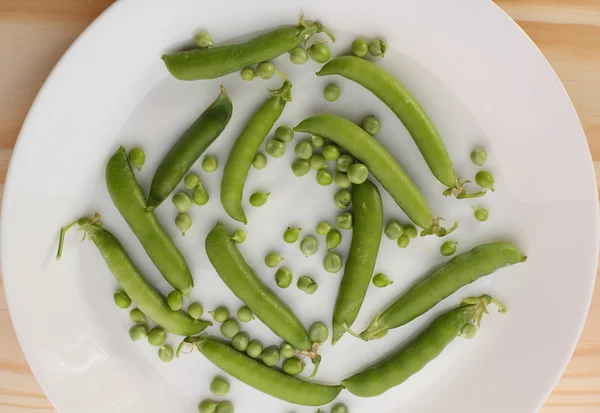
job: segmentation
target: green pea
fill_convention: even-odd
[[[313,237],[311,236],[307,236],[301,241],[300,245],[300,249],[305,256],[307,257],[314,254],[318,251],[318,244],[317,240]]]
[[[176,225],[180,230],[184,237],[186,233],[192,225],[192,223],[191,219],[187,213],[181,213],[176,217],[175,222]]]
[[[316,231],[319,235],[323,235],[324,236],[328,234],[332,227],[326,221],[322,221],[317,224]]]
[[[385,53],[387,49],[387,45],[384,39],[378,38],[379,39],[374,39],[369,42],[368,49],[370,54],[375,57],[384,57]]]
[[[164,329],[158,326],[157,326],[153,328],[148,332],[148,341],[150,345],[155,346],[162,346],[166,340],[167,336],[167,334]]]
[[[326,239],[327,249],[331,250],[337,247],[341,243],[342,239],[342,234],[336,229],[331,229],[331,230],[327,235]]]
[[[341,154],[336,160],[336,169],[338,172],[342,172],[344,173],[348,172],[349,167],[354,163],[354,160],[352,156],[348,154]]]
[[[202,166],[203,170],[209,173],[211,173],[217,170],[218,168],[218,161],[215,156],[207,155],[209,156],[205,156],[202,162]]]
[[[270,367],[276,365],[280,360],[280,353],[278,347],[274,346],[270,346],[263,350],[261,354],[261,358],[264,364]]]
[[[227,401],[221,401],[217,406],[215,413],[234,413],[234,408],[231,402]]]
[[[483,170],[477,173],[475,178],[477,185],[478,185],[483,188],[488,189],[494,192],[494,180],[493,176],[487,171]]]
[[[158,353],[159,359],[163,362],[168,363],[172,361],[174,357],[174,351],[172,347],[168,345],[162,345],[158,351]]]
[[[242,322],[249,322],[255,318],[253,313],[251,309],[247,306],[243,306],[238,310],[237,315],[238,319]]]
[[[198,320],[203,314],[203,308],[201,304],[197,302],[192,302],[188,307],[188,313],[193,319]]]
[[[187,188],[192,190],[198,187],[201,183],[202,182],[200,178],[197,174],[191,173],[184,178],[184,184]]]
[[[288,359],[292,357],[296,354],[296,349],[290,344],[289,343],[284,341],[280,345],[279,350],[280,348],[280,354],[283,358]]]
[[[292,141],[294,136],[294,131],[292,127],[287,125],[283,125],[279,127],[278,127],[275,132],[275,137],[280,141],[286,143],[288,143]]]
[[[209,199],[209,195],[205,188],[200,184],[199,186],[194,189],[192,197],[195,204],[199,206],[205,205],[208,201]]]
[[[233,337],[231,343],[232,347],[241,352],[245,352],[247,348],[249,343],[249,337],[248,333],[244,332],[240,332]]]
[[[272,139],[268,141],[266,145],[265,150],[270,156],[277,159],[277,158],[281,158],[285,153],[286,148],[284,143],[281,141],[277,139]]]
[[[380,123],[377,118],[373,116],[369,116],[363,120],[362,125],[361,125],[364,130],[372,136],[374,136],[379,133],[380,129]]]
[[[194,44],[199,48],[206,48],[212,46],[213,46],[213,42],[209,33],[204,31],[205,32],[200,32],[195,35],[194,38]]]
[[[307,276],[300,276],[297,282],[297,288],[306,293],[310,295],[316,292],[318,288],[318,284],[311,278]]]
[[[397,240],[404,232],[404,230],[402,226],[399,222],[395,220],[390,220],[392,221],[389,221],[384,230],[384,232],[387,238],[391,240]]]
[[[132,302],[130,298],[125,292],[121,290],[116,290],[113,296],[113,299],[115,303],[118,307],[122,309],[126,309],[130,307],[131,303]]]
[[[368,43],[366,39],[360,37],[358,38],[357,38],[353,41],[351,46],[352,54],[358,57],[363,57],[367,54],[368,50]]]
[[[267,80],[271,78],[275,72],[275,69],[273,64],[269,62],[263,62],[258,65],[257,70],[257,75],[263,79]]]
[[[328,252],[325,257],[323,262],[323,266],[326,271],[330,273],[336,273],[340,271],[342,267],[342,258],[338,253],[334,252]]]
[[[230,389],[230,385],[228,381],[224,378],[220,376],[216,376],[211,382],[210,387],[210,392],[216,396],[223,397],[229,393]]]
[[[293,278],[292,271],[285,267],[280,267],[275,274],[275,281],[278,287],[283,288],[283,289],[287,288],[291,285]]]
[[[334,83],[330,83],[325,86],[325,87],[323,91],[323,95],[325,99],[329,102],[333,102],[339,99],[340,95],[340,91],[339,87],[335,84]]]
[[[323,156],[326,160],[332,161],[336,161],[340,156],[340,150],[338,146],[334,144],[328,144],[323,147],[323,148],[322,152]]]
[[[483,166],[485,163],[487,159],[487,154],[485,150],[481,148],[476,148],[470,153],[470,158],[473,164],[477,166]]]
[[[307,141],[301,141],[296,145],[295,150],[295,154],[301,159],[308,160],[313,154],[313,148],[311,143]]]
[[[339,214],[336,218],[336,226],[341,229],[345,230],[349,230],[352,228],[353,224],[352,213],[347,211]]]
[[[145,162],[145,155],[144,151],[140,148],[139,147],[135,147],[130,150],[129,155],[129,160],[132,165],[139,171],[141,171],[143,166]]]
[[[267,165],[267,159],[265,155],[259,152],[255,156],[253,160],[252,164],[255,169],[260,170],[264,169]]]
[[[410,242],[410,239],[408,235],[406,235],[406,230],[405,233],[398,238],[397,243],[400,248],[407,248]]]
[[[295,227],[288,227],[284,233],[283,236],[284,241],[289,244],[295,243],[298,239],[300,235],[301,231],[301,228]]]
[[[331,172],[327,169],[322,169],[317,172],[316,179],[317,183],[322,186],[326,186],[330,185],[333,181],[333,176]]]
[[[331,413],[349,413],[349,409],[344,404],[338,403],[332,407]]]
[[[314,154],[310,157],[309,161],[310,167],[315,170],[320,170],[326,168],[327,165],[326,160],[324,156],[320,154]]]
[[[292,170],[295,176],[300,177],[305,175],[309,172],[311,168],[309,163],[307,160],[299,159],[292,163]]]
[[[271,193],[260,192],[256,192],[250,196],[250,204],[255,207],[261,207],[265,205],[267,201],[270,194]]]
[[[277,266],[283,259],[280,255],[274,252],[269,252],[265,257],[265,263],[269,268],[273,268]]]
[[[254,358],[256,358],[260,356],[263,350],[263,345],[259,340],[253,339],[255,340],[251,340],[246,349],[246,353],[249,357]]]
[[[221,323],[225,322],[230,316],[230,312],[228,308],[224,306],[219,306],[214,310],[209,312],[209,314],[211,314],[213,318],[216,322]]]
[[[192,200],[187,194],[183,192],[179,192],[173,196],[172,201],[175,206],[180,213],[185,213],[189,211],[192,205]]]
[[[252,68],[248,67],[242,69],[240,73],[242,79],[246,81],[251,81],[256,77],[256,73]]]
[[[183,304],[183,294],[177,290],[173,290],[168,294],[167,299],[167,303],[171,310],[174,311],[178,311],[182,308]]]
[[[131,340],[133,341],[137,341],[142,339],[148,336],[148,329],[146,324],[144,323],[139,323],[141,324],[136,324],[129,329],[129,335]]]
[[[143,312],[138,308],[135,308],[131,310],[129,315],[131,320],[136,323],[140,323],[145,322],[145,317]]]
[[[325,144],[325,140],[322,136],[314,134],[310,134],[312,146],[316,148],[320,148],[321,147]]]
[[[246,233],[244,230],[238,229],[236,230],[235,230],[232,236],[232,240],[237,243],[242,243],[245,241],[246,237]]]
[[[379,288],[383,288],[393,284],[393,281],[389,279],[386,275],[382,273],[379,273],[374,276],[372,281],[375,286]]]
[[[483,222],[487,221],[489,215],[487,209],[475,207],[472,207],[474,214],[474,216],[478,221]]]
[[[227,338],[231,339],[237,334],[240,332],[240,326],[237,320],[233,318],[230,318],[221,324],[220,330],[222,335]]]
[[[440,249],[440,253],[444,256],[449,256],[453,255],[456,251],[457,247],[457,242],[453,241],[448,240],[450,241],[446,241],[441,245]]]
[[[318,63],[325,63],[329,60],[331,56],[331,51],[325,44],[317,43],[308,48],[308,52],[311,58]]]
[[[473,338],[476,335],[477,331],[477,327],[474,325],[469,323],[462,327],[462,328],[459,335],[464,338],[469,339]]]
[[[417,237],[417,230],[414,226],[409,224],[404,227],[404,236],[405,234],[408,238],[413,239]]]
[[[360,184],[364,183],[367,179],[369,174],[368,168],[364,165],[359,163],[353,163],[348,169],[347,175],[350,182],[354,184]]]
[[[287,359],[283,362],[282,366],[282,370],[287,374],[294,376],[300,374],[304,370],[305,364],[301,359],[296,357],[291,358]]]
[[[215,413],[218,402],[217,402],[210,400],[204,400],[199,403],[198,408],[198,413]]]
[[[337,207],[342,209],[347,207],[351,204],[352,197],[351,192],[346,189],[342,189],[340,190],[334,194],[334,203]]]
[[[308,54],[307,52],[304,48],[298,47],[291,50],[290,55],[290,61],[295,64],[300,65],[305,64],[308,60]]]
[[[328,339],[329,333],[327,326],[322,322],[318,321],[318,322],[313,323],[310,327],[308,332],[310,341],[314,343],[324,343]]]

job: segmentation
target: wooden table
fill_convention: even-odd
[[[46,77],[63,53],[89,23],[111,4],[114,0],[0,0],[0,118],[0,195],[2,190],[10,157],[21,125],[33,100]],[[511,15],[540,48],[559,75],[576,107],[586,132],[598,175],[600,171],[600,0],[497,0],[498,4]],[[540,413],[600,413],[600,288],[597,287],[585,329],[574,355],[563,377]],[[9,317],[2,287],[0,282],[0,375],[0,413],[55,412],[34,378],[17,342]]]

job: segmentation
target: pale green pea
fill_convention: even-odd
[[[342,258],[338,253],[334,252],[328,252],[325,257],[323,262],[323,266],[326,271],[330,273],[336,273],[340,271],[342,267]]]
[[[405,234],[401,235],[398,239],[397,243],[400,248],[407,248],[410,242],[410,240],[409,236],[406,235],[406,231]]]
[[[328,339],[329,333],[327,326],[322,322],[318,321],[318,322],[313,323],[310,327],[308,332],[311,342],[316,343],[324,343]]]
[[[417,237],[417,230],[414,226],[409,224],[409,225],[404,226],[404,236],[405,234],[408,238],[413,239]]]
[[[252,321],[255,317],[252,311],[249,307],[245,306],[243,306],[238,310],[237,315],[238,319],[242,322],[248,322]]]
[[[214,310],[208,313],[212,315],[214,320],[219,323],[222,323],[229,319],[230,313],[229,309],[227,307],[223,306],[219,306]]]
[[[342,239],[342,235],[340,231],[336,229],[331,229],[327,235],[326,239],[327,249],[331,250],[337,247],[341,243]]]
[[[295,154],[300,158],[306,160],[310,159],[310,158],[313,154],[313,148],[311,143],[307,141],[301,141],[296,145],[295,150]]]
[[[299,47],[293,49],[290,53],[290,61],[295,64],[300,65],[305,64],[308,60],[308,55],[307,51],[303,48]]]
[[[252,68],[248,67],[247,67],[243,69],[242,69],[240,73],[241,78],[246,81],[251,81],[255,78],[257,74],[256,73]]]
[[[440,253],[444,256],[449,256],[453,255],[456,251],[457,247],[457,242],[453,241],[448,240],[450,241],[446,241],[441,245],[440,249]]]
[[[257,68],[257,72],[258,76],[265,80],[271,79],[274,73],[275,73],[275,69],[273,64],[269,62],[263,62],[259,64]]]
[[[342,172],[344,173],[348,172],[349,167],[354,163],[354,159],[351,155],[347,154],[341,154],[336,160],[336,169],[338,172]]]
[[[308,52],[311,58],[318,63],[325,63],[329,60],[331,56],[331,52],[329,48],[324,44],[320,43],[317,43],[312,45],[308,48]]]
[[[198,320],[203,314],[203,308],[201,304],[197,302],[192,302],[188,307],[188,313],[193,319]]]
[[[476,148],[470,153],[470,158],[473,164],[477,166],[483,166],[485,163],[487,159],[487,154],[485,150],[481,148]]]
[[[215,156],[208,155],[206,156],[205,156],[202,162],[202,166],[203,170],[210,173],[216,171],[218,168],[218,161]]]
[[[301,359],[296,357],[292,357],[284,361],[282,365],[282,369],[286,374],[294,376],[300,374],[304,370],[305,364]]]
[[[323,91],[323,95],[326,101],[331,102],[333,102],[339,99],[340,95],[340,90],[338,86],[334,83],[330,83],[325,86],[325,87]]]
[[[199,48],[206,48],[212,46],[213,46],[213,42],[208,32],[202,31],[204,32],[198,32],[194,37],[194,44]]]
[[[184,184],[187,188],[192,190],[198,187],[201,183],[202,182],[200,178],[197,174],[191,173],[184,178]]]
[[[282,125],[277,128],[275,132],[275,137],[280,141],[286,143],[288,143],[292,141],[294,136],[294,131],[292,127],[286,125]]]
[[[384,232],[387,238],[391,240],[396,240],[404,233],[404,229],[401,224],[397,221],[396,220],[393,220],[389,221],[384,230]]]
[[[315,170],[320,170],[326,168],[327,165],[326,160],[324,156],[320,154],[314,154],[310,157],[309,161],[310,167]]]
[[[159,359],[163,362],[168,363],[172,361],[174,357],[174,351],[172,347],[168,345],[162,345],[158,351],[158,355]]]
[[[474,216],[478,221],[483,222],[487,221],[489,214],[487,210],[487,209],[475,207],[472,207],[474,214]]]
[[[191,208],[193,204],[192,199],[186,193],[182,192],[178,192],[173,196],[172,201],[175,206],[180,213],[184,213],[188,212]]]
[[[215,396],[224,397],[229,393],[230,389],[230,385],[228,381],[224,378],[220,376],[216,376],[211,382],[210,386],[210,390]]]
[[[319,235],[323,235],[323,236],[328,234],[332,227],[326,221],[322,221],[317,224],[316,231]]]
[[[113,299],[115,303],[118,307],[122,309],[126,309],[130,307],[131,303],[132,302],[130,298],[125,292],[121,290],[117,290],[113,295]]]
[[[281,141],[277,139],[272,139],[268,141],[266,145],[265,150],[270,156],[277,159],[277,158],[281,158],[285,153],[286,148],[284,143]]]
[[[148,336],[148,341],[150,345],[155,346],[162,346],[166,340],[167,336],[167,335],[164,329],[158,326],[156,326],[149,331]]]
[[[353,41],[351,46],[352,54],[358,57],[363,57],[367,54],[368,50],[368,43],[366,39],[360,37],[358,38],[357,38]]]
[[[205,188],[200,184],[194,189],[192,197],[195,204],[199,206],[205,205],[209,200],[209,195]]]
[[[175,222],[176,225],[180,230],[184,237],[186,233],[192,225],[192,223],[191,219],[187,213],[181,213],[176,217]]]
[[[342,189],[335,193],[333,198],[335,206],[342,209],[348,207],[350,204],[352,200],[352,196],[350,192],[346,189]]]
[[[378,38],[370,41],[368,47],[369,52],[372,56],[377,57],[384,57],[385,53],[387,49],[387,45],[384,39],[380,38]]]
[[[145,317],[143,312],[138,308],[135,308],[130,311],[130,318],[133,322],[137,323],[141,323],[145,321]]]
[[[233,404],[229,401],[221,401],[217,406],[215,413],[234,413],[234,409]]]
[[[269,252],[265,257],[265,263],[269,268],[273,268],[277,266],[283,259],[280,255],[274,252]]]
[[[288,227],[284,233],[283,236],[284,241],[289,244],[294,243],[298,240],[299,237],[301,232],[301,228],[295,227]]]
[[[251,340],[246,349],[246,353],[249,357],[254,358],[255,358],[259,357],[263,350],[263,344],[259,340],[253,339],[255,340]]]
[[[316,292],[318,288],[318,284],[311,278],[307,276],[300,276],[297,282],[297,288],[306,293],[310,295],[315,293]]]
[[[268,161],[265,155],[259,152],[255,156],[253,160],[252,164],[255,169],[260,170],[264,169],[267,165]]]
[[[380,129],[380,123],[376,117],[372,116],[368,116],[370,117],[365,118],[362,123],[362,129],[363,129],[372,136],[374,136],[379,133]]]
[[[316,148],[320,148],[325,144],[325,140],[322,136],[314,134],[310,134],[312,145],[312,146]]]
[[[265,348],[261,354],[261,358],[264,364],[270,367],[276,365],[280,360],[280,355],[279,348],[275,346],[271,346],[266,348]]]
[[[247,348],[249,343],[249,337],[248,333],[244,332],[240,332],[233,337],[231,343],[232,347],[241,352],[245,352]]]
[[[144,338],[148,336],[148,329],[146,324],[144,323],[139,323],[141,324],[136,324],[129,329],[129,335],[131,340],[133,341],[137,341]]]
[[[235,242],[238,243],[242,243],[245,241],[246,237],[246,233],[244,230],[238,229],[234,231],[234,232],[231,239]]]
[[[135,147],[130,150],[129,155],[129,160],[132,165],[139,171],[141,171],[143,166],[145,162],[145,155],[144,151],[140,148],[139,147]]]
[[[230,318],[223,323],[220,328],[221,334],[225,337],[229,339],[231,339],[237,334],[240,332],[240,326],[237,320],[233,318]]]
[[[317,240],[313,237],[311,236],[307,236],[301,241],[300,245],[300,249],[305,256],[307,257],[314,254],[318,251],[318,244]]]
[[[349,409],[344,404],[338,403],[332,407],[331,413],[349,413]]]
[[[280,345],[279,350],[280,348],[280,354],[283,358],[288,359],[292,357],[296,354],[296,349],[290,344],[284,341]]]
[[[267,201],[270,194],[271,193],[260,192],[256,192],[250,196],[250,204],[255,207],[261,207],[265,205]]]
[[[336,218],[336,226],[341,229],[345,230],[349,230],[352,228],[353,224],[352,213],[347,211],[339,214]]]
[[[284,289],[289,287],[292,283],[293,277],[291,270],[285,267],[280,267],[275,274],[275,279],[276,285],[280,288]]]
[[[474,337],[476,335],[477,331],[477,327],[474,325],[469,323],[462,327],[462,328],[459,335],[464,338],[466,339],[470,339]]]
[[[167,299],[167,303],[168,305],[172,311],[178,311],[182,308],[184,299],[183,298],[183,294],[177,290],[173,290],[168,294]]]
[[[331,172],[327,169],[322,169],[317,172],[316,176],[316,180],[318,184],[322,186],[326,186],[330,185],[333,181],[333,176]]]
[[[346,174],[342,172],[337,172],[335,176],[334,181],[335,185],[339,187],[340,188],[345,189],[350,188],[351,184],[351,183]]]
[[[363,164],[357,163],[353,163],[355,164],[350,165],[347,173],[349,181],[354,184],[360,184],[364,183],[367,179],[369,174],[368,168]]]
[[[374,276],[372,281],[375,286],[379,288],[383,288],[393,284],[393,281],[389,279],[386,275],[382,273],[379,273]]]
[[[300,177],[305,175],[309,172],[311,168],[309,163],[307,160],[299,159],[292,163],[292,170],[295,176]]]
[[[336,161],[340,156],[340,150],[338,146],[334,144],[328,144],[323,147],[322,154],[325,159],[331,161]]]
[[[482,170],[477,173],[475,178],[477,185],[478,185],[483,188],[488,189],[494,192],[494,179],[492,175],[488,171]]]
[[[198,413],[215,413],[218,402],[217,402],[210,400],[204,400],[199,403],[198,408]]]

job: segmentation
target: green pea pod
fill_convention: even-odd
[[[102,228],[99,221],[100,216],[96,215],[95,219],[83,218],[62,229],[57,259],[60,258],[65,233],[71,226],[78,225],[95,244],[106,262],[109,269],[116,279],[120,287],[133,301],[139,310],[154,322],[162,327],[167,331],[174,334],[184,336],[198,334],[213,323],[202,320],[195,320],[183,311],[172,311],[167,304],[166,299],[149,284],[132,261],[120,242],[108,231]]]
[[[262,363],[245,355],[231,347],[227,344],[216,339],[204,337],[188,337],[185,341],[193,342],[198,349],[208,360],[228,374],[248,385],[264,393],[293,404],[307,406],[321,406],[329,403],[335,399],[342,390],[342,386],[333,386],[314,383],[284,373],[278,369],[269,367]]]
[[[308,22],[301,18],[298,26],[279,28],[258,36],[244,43],[214,47],[193,49],[194,50],[166,54],[162,56],[168,70],[176,79],[187,80],[213,79],[241,69],[247,66],[273,59],[293,49],[318,33],[324,32],[335,41],[334,37],[318,22]]]
[[[374,269],[380,243],[383,225],[383,212],[382,201],[377,187],[368,180],[362,184],[353,186],[352,192],[353,202],[353,230],[352,241],[342,280],[340,286],[333,315],[333,333],[332,344],[336,343],[346,331],[346,327],[351,327],[359,312],[369,285]]]
[[[235,143],[230,153],[223,172],[221,187],[221,202],[228,215],[237,221],[247,224],[247,220],[242,205],[243,190],[250,167],[260,146],[275,123],[281,115],[287,102],[291,101],[291,92],[292,84],[286,80],[281,88],[272,92],[272,96],[253,114]]]
[[[301,351],[309,352],[313,349],[307,333],[301,323],[288,306],[283,302],[269,289],[262,282],[246,262],[231,237],[221,222],[218,222],[206,237],[205,246],[208,257],[220,277],[235,295],[249,307],[255,315],[277,335]]]
[[[204,152],[220,135],[227,125],[232,115],[233,109],[232,103],[224,86],[221,84],[221,92],[217,98],[200,116],[177,141],[163,159],[155,172],[152,182],[147,203],[147,209],[151,210],[159,206],[173,191],[194,164]]]
[[[342,385],[353,394],[360,397],[372,397],[380,395],[393,387],[397,386],[422,369],[430,362],[440,355],[447,345],[451,343],[459,334],[465,325],[478,324],[483,314],[487,312],[486,305],[493,302],[499,304],[489,296],[485,295],[481,297],[468,299],[463,305],[441,315],[414,339],[400,349],[376,364],[353,376],[342,381]],[[505,308],[501,306],[501,312]]]
[[[456,256],[435,269],[400,297],[384,311],[376,316],[365,331],[360,334],[360,338],[366,341],[383,337],[389,330],[406,324],[426,312],[461,288],[504,267],[525,261],[526,257],[517,247],[508,242],[495,242],[480,245],[467,252]]]
[[[191,273],[185,259],[171,238],[161,225],[153,211],[146,211],[146,205],[144,193],[136,178],[130,165],[124,148],[120,147],[110,159],[106,167],[106,182],[109,193],[115,205],[134,233],[138,238],[149,256],[163,276],[173,287],[188,297],[193,285],[193,281]]]

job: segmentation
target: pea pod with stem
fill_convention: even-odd
[[[97,247],[122,290],[132,299],[143,314],[170,333],[186,336],[199,333],[212,324],[207,321],[194,319],[182,311],[172,311],[164,297],[150,285],[133,262],[119,241],[108,231],[102,228],[99,215],[97,214],[92,218],[82,218],[60,229],[61,230],[57,260],[61,257],[65,234],[71,227],[78,226],[84,232],[86,237],[92,240]]]
[[[236,141],[230,153],[224,168],[221,186],[221,202],[228,215],[237,221],[247,224],[247,220],[242,205],[242,199],[245,182],[250,168],[260,146],[282,113],[287,102],[291,101],[291,93],[292,83],[286,80],[281,88],[273,91],[271,96],[252,116],[245,126],[241,134]]]

